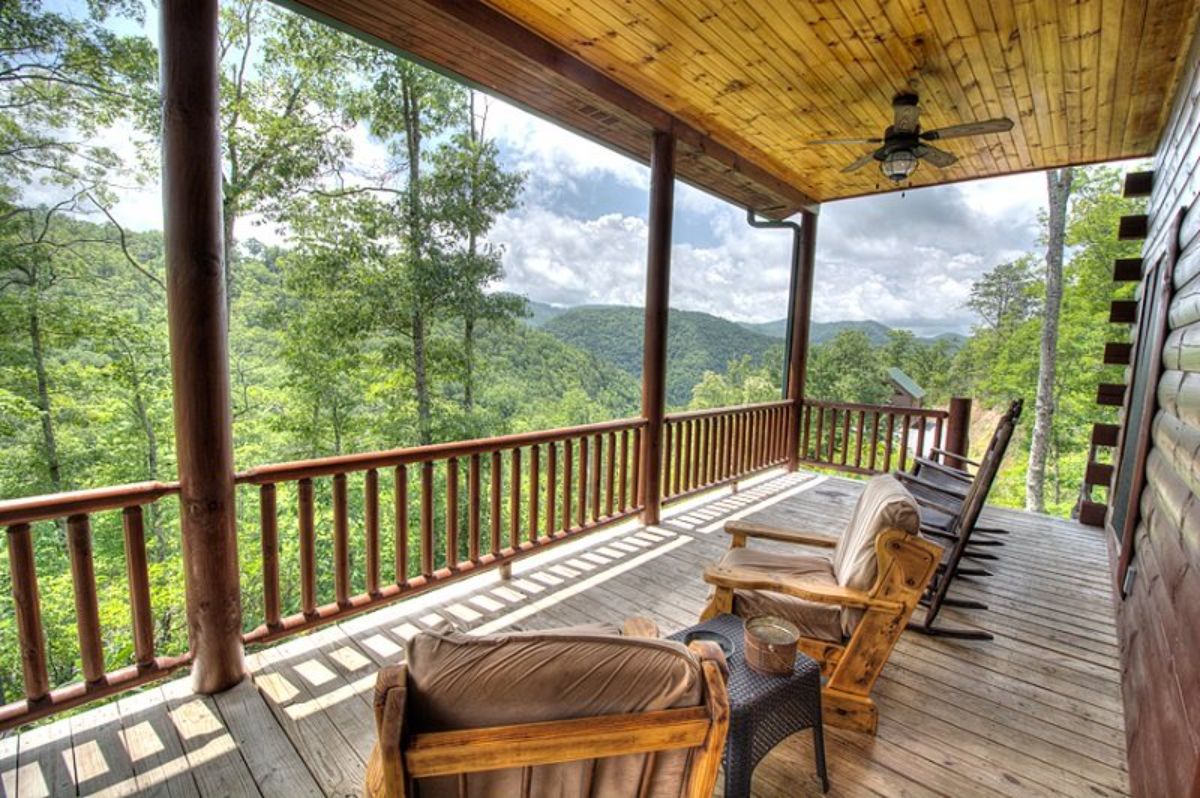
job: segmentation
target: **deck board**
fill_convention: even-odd
[[[248,655],[253,679],[217,698],[193,698],[181,679],[134,694],[112,705],[0,740],[0,793],[10,795],[90,793],[185,796],[200,794],[357,795],[374,735],[370,693],[378,666],[401,661],[405,640],[423,628],[454,628],[480,633],[621,620],[635,613],[653,618],[665,634],[694,622],[708,594],[700,574],[729,544],[720,527],[730,516],[836,534],[852,512],[861,482],[805,474],[772,476],[734,493],[717,493],[669,512],[660,526],[643,529],[631,524],[601,531],[517,564],[510,582],[490,572]],[[1069,522],[989,507],[983,523],[1010,529],[996,560],[983,563],[995,576],[961,581],[951,594],[984,602],[988,611],[944,609],[945,623],[987,629],[997,636],[993,642],[965,642],[908,634],[902,639],[876,687],[881,720],[876,738],[830,729],[827,745],[833,796],[928,796],[1127,795],[1127,780],[1116,642],[1103,537]],[[754,794],[766,798],[818,794],[810,732],[790,737],[765,759],[754,775]]]

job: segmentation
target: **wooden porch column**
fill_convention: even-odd
[[[950,453],[967,456],[969,452],[969,428],[972,402],[970,398],[952,397],[950,401],[948,410],[949,414],[946,426],[945,439],[941,447]],[[952,467],[965,468],[967,464],[962,461],[951,458],[945,458],[946,464]]]
[[[218,79],[218,0],[163,0],[160,6],[160,27],[164,236],[173,392],[189,634],[193,657],[193,689],[203,693],[220,692],[238,683],[245,673],[241,635],[241,614],[234,499],[232,423],[227,343],[228,334],[223,257]]]
[[[787,399],[791,404],[788,420],[787,437],[788,471],[797,471],[800,458],[800,428],[803,409],[815,263],[815,251],[817,228],[817,215],[806,211],[802,213],[801,249],[794,261],[791,275],[792,295],[790,342],[787,381]]]
[[[666,367],[670,271],[671,232],[672,228],[675,141],[673,133],[658,131],[654,136],[650,166],[651,178],[649,206],[648,254],[645,305],[644,350],[642,385],[642,415],[648,423],[642,438],[639,494],[643,503],[642,520],[644,524],[657,524],[661,515],[661,444],[665,411]]]

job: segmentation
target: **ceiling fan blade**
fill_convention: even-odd
[[[939,148],[926,144],[920,144],[914,150],[914,154],[919,158],[926,161],[932,165],[939,168],[945,168],[957,162],[958,158],[953,154]]]
[[[864,154],[840,171],[843,173],[848,173],[856,171],[869,163],[874,159],[875,153],[873,151]]]
[[[990,120],[953,125],[940,129],[923,132],[920,137],[928,141],[959,137],[978,135],[982,134],[1007,132],[1013,128],[1014,124],[1012,120],[1007,118],[999,118]]]
[[[810,145],[848,145],[871,144],[882,143],[883,140],[878,138],[862,138],[858,139],[836,139],[812,140],[807,143]]]

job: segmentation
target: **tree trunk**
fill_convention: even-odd
[[[29,333],[37,386],[37,402],[41,424],[44,452],[51,492],[57,493],[62,491],[62,474],[54,426],[40,322],[40,315],[36,293],[33,295],[29,317]]]
[[[414,365],[414,382],[418,405],[418,421],[419,443],[425,445],[432,443],[431,426],[431,412],[426,364],[426,337],[425,320],[420,310],[415,308],[412,318],[412,334]]]
[[[469,414],[473,412],[474,399],[473,394],[473,377],[474,359],[473,355],[475,324],[475,317],[468,313],[464,320],[464,359],[465,365],[464,388],[464,410]]]
[[[236,243],[234,233],[237,216],[233,201],[228,198],[223,202],[223,240],[225,283],[225,296],[227,317],[232,322],[232,298],[234,282],[233,274],[234,252]]]
[[[411,324],[414,364],[414,385],[418,407],[418,428],[420,445],[432,443],[430,391],[427,370],[426,329],[425,313],[428,288],[425,277],[424,223],[420,193],[421,121],[421,98],[407,85],[402,89],[402,108],[405,127],[408,161],[408,222],[412,267],[414,274],[413,306]]]
[[[1035,415],[1026,480],[1026,510],[1033,512],[1045,512],[1045,474],[1054,414],[1058,331],[1063,289],[1062,278],[1066,218],[1074,171],[1068,168],[1047,171],[1049,207],[1045,281],[1046,293],[1044,306]]]

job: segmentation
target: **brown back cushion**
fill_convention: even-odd
[[[878,571],[875,541],[878,535],[888,528],[898,528],[911,534],[918,534],[920,525],[920,516],[916,502],[900,482],[890,475],[879,475],[868,481],[859,499],[846,530],[832,553],[833,570],[839,585],[866,592],[873,586]],[[844,609],[842,621],[844,634],[851,634],[862,612]]]
[[[699,664],[683,645],[673,642],[562,630],[555,632],[473,637],[465,634],[418,634],[408,642],[408,731],[417,733],[648,711],[701,705],[702,682]],[[636,794],[644,767],[650,766],[650,796],[677,796],[688,765],[688,752],[661,752],[652,762],[641,755],[533,768],[530,795],[586,796],[591,789],[597,794]],[[520,769],[474,774],[467,779],[469,796],[520,794]],[[422,781],[420,796],[458,795],[455,779],[431,779]]]

